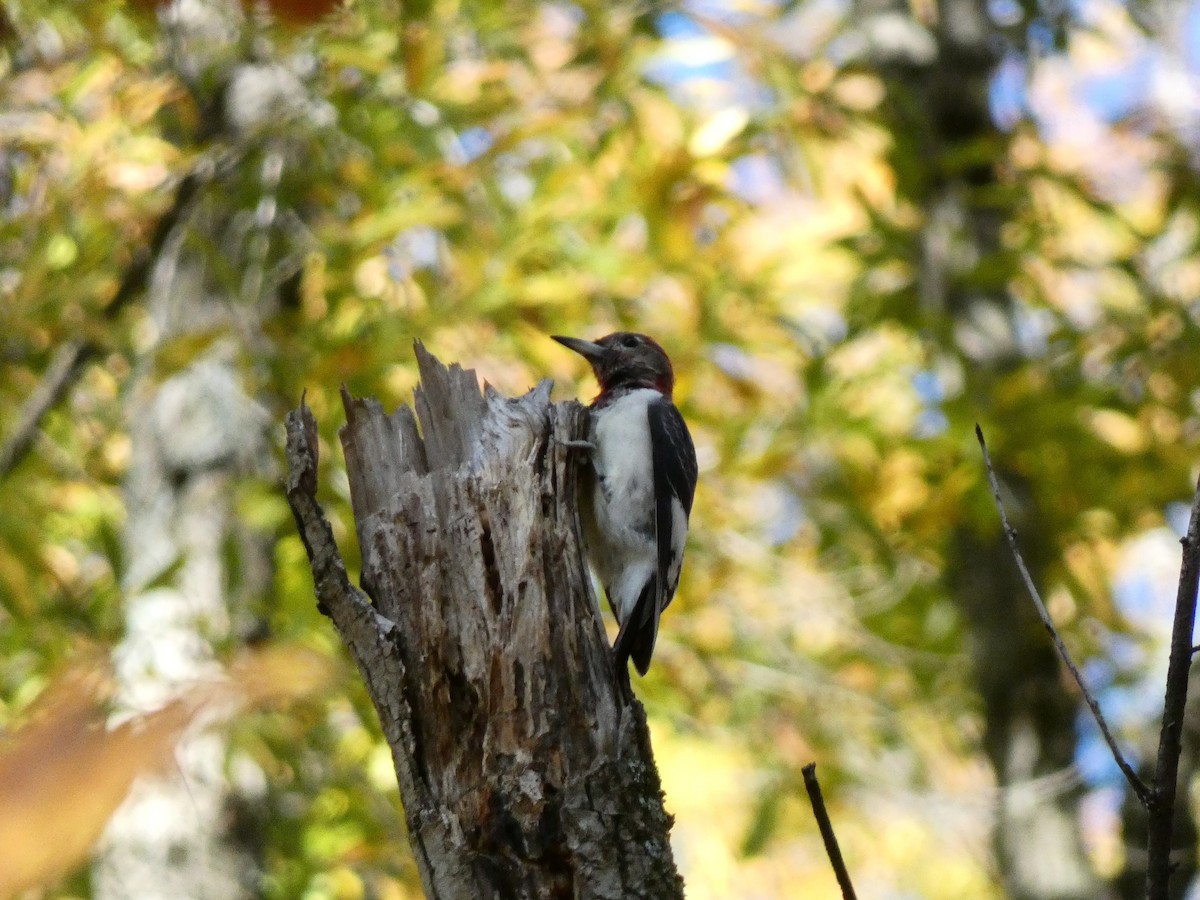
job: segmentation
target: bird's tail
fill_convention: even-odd
[[[618,673],[626,672],[628,661],[632,660],[639,674],[644,676],[648,670],[656,641],[658,621],[657,587],[656,578],[651,578],[644,587],[631,613],[621,625],[613,650]]]

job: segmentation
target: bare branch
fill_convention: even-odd
[[[981,428],[976,424],[976,436],[982,451],[991,488],[1007,540],[1026,588],[1035,605],[1036,610],[1060,657],[1078,686],[1086,703],[1091,711],[1118,766],[1141,803],[1149,808],[1154,799],[1153,792],[1140,778],[1122,753],[1096,700],[1088,688],[1056,629],[1020,552],[1016,540],[1016,531],[1009,523],[1000,492],[999,483],[992,464]]]
[[[0,447],[0,479],[6,477],[21,461],[32,446],[41,423],[45,416],[65,395],[79,378],[87,365],[101,348],[96,342],[76,337],[57,349],[41,381],[29,395],[18,417],[16,427]],[[102,308],[101,315],[105,321],[112,321],[126,304],[145,287],[150,272],[168,236],[182,220],[195,197],[201,183],[212,177],[218,165],[205,160],[179,182],[170,208],[160,217],[148,244],[136,251],[114,295]]]
[[[5,477],[24,457],[33,444],[42,419],[74,383],[94,352],[94,345],[81,339],[74,339],[58,347],[43,377],[27,398],[22,408],[14,430],[0,448],[0,478]]]
[[[824,842],[826,851],[840,888],[844,900],[856,900],[856,895],[843,859],[823,798],[815,770],[816,762],[803,766],[802,773],[805,785],[816,820]]]
[[[1174,822],[1179,763],[1189,676],[1193,651],[1192,638],[1196,612],[1197,593],[1200,588],[1200,482],[1198,482],[1191,510],[1188,528],[1181,542],[1183,548],[1165,690],[1164,707],[1153,794],[1149,805],[1147,883],[1147,900],[1166,900],[1173,866],[1170,859]]]
[[[205,158],[178,183],[171,205],[158,220],[148,243],[136,251],[114,295],[103,308],[104,319],[112,320],[123,307],[145,287],[154,263],[157,259],[167,239],[182,220],[196,197],[201,184],[210,180],[218,167],[217,163]]]
[[[312,413],[302,399],[300,406],[288,414],[286,421],[288,473],[286,495],[311,563],[319,609],[340,624],[355,613],[374,612],[367,596],[350,582],[330,525],[316,499],[318,452],[317,425]]]

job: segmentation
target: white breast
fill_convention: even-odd
[[[632,610],[641,588],[654,573],[657,563],[653,466],[647,405],[661,397],[657,390],[641,389],[625,394],[610,404],[592,412],[591,441],[596,448],[591,457],[596,479],[593,492],[589,538],[590,557],[620,620]]]

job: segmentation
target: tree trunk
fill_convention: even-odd
[[[243,287],[261,284],[262,256],[252,245],[269,246],[272,221],[245,228],[235,200],[236,167],[214,162],[194,168],[154,242],[145,300],[153,340],[137,360],[126,397],[132,460],[124,484],[127,513],[122,542],[129,565],[123,576],[125,635],[113,654],[118,688],[115,718],[155,709],[177,698],[182,691],[222,674],[218,656],[246,630],[245,602],[268,594],[271,578],[270,542],[240,522],[233,503],[235,486],[254,474],[264,475],[269,417],[246,387],[241,361],[248,347],[263,346],[260,327],[272,308],[270,291]],[[230,765],[228,740],[211,722],[197,721],[175,747],[174,766],[160,776],[140,779],[109,823],[97,854],[91,882],[96,900],[239,900],[260,895],[261,849],[256,823],[262,799],[263,773],[245,756]],[[236,58],[241,12],[233,0],[177,0],[165,6],[162,15],[170,68],[208,102]],[[189,363],[168,374],[159,356],[185,344],[202,347]],[[243,275],[241,291],[225,280],[208,246],[219,247],[223,264]],[[275,188],[263,178],[264,196]]]
[[[247,601],[267,594],[271,578],[270,545],[239,520],[233,505],[234,486],[256,473],[264,476],[269,416],[247,391],[238,361],[242,349],[235,335],[233,311],[240,301],[219,289],[205,255],[189,247],[188,236],[196,232],[221,242],[225,204],[218,200],[213,210],[202,207],[181,219],[154,262],[147,293],[148,314],[159,340],[138,359],[128,391],[127,411],[132,452],[124,489],[127,512],[123,540],[128,567],[122,576],[126,633],[113,654],[118,687],[116,718],[159,708],[187,689],[223,673],[218,656],[248,628]],[[226,737],[199,721],[184,736],[175,750],[175,766],[160,777],[140,779],[108,825],[93,872],[93,890],[99,900],[134,897],[179,900],[236,900],[257,895],[260,848],[251,824],[261,800],[262,773],[245,757],[230,767]],[[159,348],[223,329],[229,333],[212,341],[196,360],[164,379],[158,361]],[[266,304],[243,304],[237,326],[257,335]],[[242,776],[239,784],[231,782],[231,770]]]
[[[1019,346],[1013,302],[1006,280],[994,275],[1008,265],[1000,233],[1013,208],[997,202],[1003,187],[998,175],[1008,138],[993,124],[988,91],[997,62],[998,34],[983,0],[938,0],[930,30],[918,23],[907,3],[890,0],[856,0],[862,43],[888,78],[900,193],[925,213],[917,238],[917,298],[932,332],[944,335],[943,352],[958,357],[966,377],[966,393],[982,416],[992,414],[1006,373],[1027,362]],[[999,875],[1012,900],[1096,900],[1102,887],[1086,856],[1077,823],[1082,787],[1074,767],[1076,698],[1062,679],[1059,663],[1019,579],[1002,533],[990,522],[983,533],[964,525],[949,547],[945,579],[964,613],[986,725],[984,748],[993,767],[999,792],[993,835]],[[1049,543],[1030,537],[1041,518],[1033,491],[1023,491],[1020,511],[1024,549],[1037,581],[1052,560],[1030,554]],[[999,471],[1002,482],[1020,485],[1019,473]]]
[[[565,444],[583,433],[586,413],[577,403],[551,404],[549,381],[517,400],[480,392],[474,372],[443,365],[416,345],[422,381],[414,405],[387,416],[377,402],[343,396],[348,421],[341,433],[363,563],[363,592],[351,585],[316,497],[316,423],[305,405],[288,415],[288,497],[311,559],[319,606],[331,619],[361,670],[393,753],[412,845],[426,893],[430,898],[682,898],[668,840],[669,826],[642,707],[618,682],[583,556],[576,502],[577,452]]]
[[[1074,764],[1078,702],[1065,686],[1060,663],[1023,587],[1004,536],[984,537],[960,531],[948,575],[968,623],[977,686],[985,707],[984,747],[999,785],[993,843],[1007,896],[1015,900],[1097,900],[1105,896],[1084,852],[1080,831],[1078,805],[1083,788]],[[1044,571],[1045,563],[1038,555],[1035,523],[1028,522],[1023,504],[1012,503],[1025,527],[1017,527],[1033,571]]]
[[[227,363],[213,361],[193,367],[154,388],[143,371],[131,395],[146,402],[132,423],[133,458],[126,484],[129,515],[124,538],[132,564],[124,579],[126,634],[114,654],[119,689],[118,715],[161,707],[187,688],[222,674],[213,648],[229,639],[231,615],[227,603],[226,546],[236,528],[230,493],[247,457],[265,446],[262,421]],[[162,777],[140,779],[108,825],[92,878],[96,898],[227,900],[253,896],[259,868],[254,848],[235,841],[235,819],[244,799],[226,776],[227,749],[225,737],[198,722],[175,748],[175,765]]]

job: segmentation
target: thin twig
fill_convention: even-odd
[[[1174,868],[1171,858],[1179,763],[1190,669],[1194,650],[1192,639],[1196,612],[1197,594],[1200,589],[1200,483],[1198,481],[1186,534],[1181,540],[1183,548],[1166,682],[1163,714],[1152,801],[1148,808],[1147,877],[1146,897],[1150,900],[1165,900],[1169,895],[1170,876]]]
[[[171,205],[158,220],[147,245],[136,252],[116,292],[103,309],[103,316],[110,321],[135,296],[145,287],[152,269],[169,237],[182,220],[196,197],[202,184],[212,179],[220,165],[220,160],[213,160],[205,157],[177,185]]]
[[[1057,651],[1079,688],[1086,703],[1091,711],[1118,766],[1141,803],[1148,808],[1154,801],[1153,793],[1137,774],[1120,749],[1096,700],[1086,685],[1056,629],[1019,550],[1016,540],[1016,531],[1009,523],[1001,496],[998,482],[981,428],[976,424],[976,436],[982,451],[993,496],[1000,515],[1004,532],[1025,586],[1036,607],[1037,612]]]
[[[824,842],[825,848],[844,900],[856,900],[856,895],[825,805],[816,773],[816,762],[803,766],[802,773],[805,785],[816,820]]]
[[[77,378],[94,351],[93,345],[81,339],[74,339],[57,348],[43,377],[26,399],[13,431],[0,449],[0,478],[6,476],[20,461],[32,446],[40,423],[46,414],[62,397]]]

